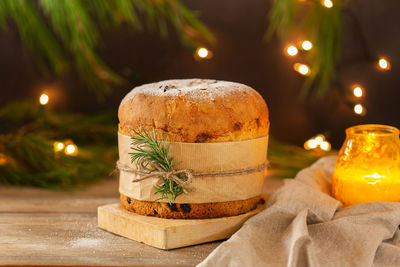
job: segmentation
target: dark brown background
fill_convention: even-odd
[[[400,41],[400,2],[395,0],[364,0],[350,1],[349,10],[354,14],[344,13],[343,20],[343,40],[341,62],[338,72],[339,80],[350,90],[351,84],[360,83],[364,88],[367,96],[361,101],[368,111],[365,117],[355,116],[352,109],[345,104],[342,96],[337,93],[334,88],[322,99],[314,102],[300,100],[298,96],[304,78],[293,71],[292,66],[295,61],[282,53],[285,44],[275,38],[268,42],[261,40],[268,26],[267,13],[271,4],[270,1],[254,0],[222,0],[218,1],[208,0],[197,1],[191,0],[186,2],[191,9],[198,10],[202,19],[214,33],[218,42],[210,48],[214,55],[211,60],[196,61],[189,50],[184,48],[173,34],[166,40],[160,39],[157,34],[145,33],[136,34],[125,28],[110,32],[104,32],[98,51],[109,65],[128,80],[128,84],[114,90],[104,103],[97,103],[96,99],[80,82],[73,72],[62,78],[46,76],[40,72],[33,57],[21,44],[15,27],[11,24],[7,31],[0,33],[0,106],[11,100],[28,97],[36,100],[42,90],[48,90],[52,96],[52,104],[59,108],[88,112],[95,112],[102,109],[110,108],[116,111],[120,100],[132,87],[144,83],[173,78],[191,78],[195,77],[228,80],[247,84],[258,90],[264,97],[270,108],[271,132],[274,137],[281,140],[300,145],[308,138],[318,133],[325,133],[337,148],[343,140],[345,128],[354,124],[367,123],[382,123],[399,127],[400,104],[398,104],[400,85],[399,77]],[[372,55],[389,57],[392,67],[390,71],[382,72],[365,59],[365,51],[362,39]]]

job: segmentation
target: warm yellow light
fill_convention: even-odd
[[[380,58],[378,62],[378,64],[379,68],[383,70],[387,70],[390,69],[390,64],[386,59],[382,58]]]
[[[363,113],[364,109],[362,105],[360,104],[356,104],[354,107],[354,112],[359,115],[361,115]]]
[[[358,86],[354,88],[353,93],[355,97],[362,97],[363,93],[363,91],[361,87]]]
[[[304,148],[307,150],[311,150],[318,149],[318,148],[324,151],[330,151],[331,147],[331,144],[327,141],[326,140],[324,135],[320,134],[318,134],[318,135],[312,138],[311,138],[304,143]]]
[[[400,201],[400,153],[399,130],[391,126],[379,125],[357,125],[346,130],[346,139],[339,153],[332,179],[332,194],[346,206],[360,203],[371,202],[386,202],[391,201],[396,202]]]
[[[315,140],[318,146],[322,144],[321,143],[325,140],[325,137],[322,135],[317,135],[315,138]]]
[[[64,143],[60,142],[54,142],[53,147],[54,145],[54,151],[57,152],[58,152],[64,149],[65,146]]]
[[[66,146],[65,150],[65,154],[68,155],[73,156],[77,155],[78,151],[78,150],[77,146],[73,144],[70,144]]]
[[[376,173],[374,173],[370,175],[364,175],[364,177],[369,178],[376,178],[374,179],[383,178],[387,176],[382,176],[375,172]]]
[[[198,48],[196,52],[199,57],[202,58],[207,58],[209,54],[209,53],[208,49],[204,47],[199,47],[201,48]]]
[[[318,145],[317,141],[314,139],[309,139],[307,143],[309,148],[311,149],[315,149]]]
[[[5,165],[7,162],[7,156],[1,153],[0,154],[0,165]]]
[[[298,50],[295,46],[291,45],[289,46],[288,46],[286,51],[289,56],[294,56],[298,54]]]
[[[46,105],[49,101],[49,96],[46,94],[44,93],[40,96],[39,101],[41,105]]]
[[[309,140],[308,140],[303,144],[305,145],[303,145],[306,150],[310,150],[309,143],[308,145]]]
[[[300,74],[305,76],[309,74],[310,70],[308,66],[304,64],[299,64],[297,70]]]
[[[323,0],[322,3],[322,5],[326,7],[327,8],[332,8],[333,6],[333,2],[330,0]]]
[[[308,140],[304,143],[304,147],[306,150],[310,150],[311,149],[309,145],[309,143],[311,139],[309,140]]]
[[[310,41],[306,40],[302,42],[302,48],[307,51],[311,49],[312,49],[312,43]]]
[[[325,141],[323,141],[322,143],[321,141],[320,148],[325,151],[330,151],[331,147],[331,144],[329,142]]]

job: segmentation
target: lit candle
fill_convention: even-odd
[[[345,206],[367,202],[391,202],[400,201],[400,151],[399,130],[394,127],[382,125],[360,125],[346,129],[346,139],[339,153],[334,172],[332,182],[332,192],[334,197],[342,202]]]

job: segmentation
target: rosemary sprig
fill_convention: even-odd
[[[142,128],[137,131],[134,130],[135,136],[131,136],[132,144],[132,153],[130,153],[132,163],[136,161],[137,166],[151,167],[153,165],[158,165],[162,169],[167,172],[173,171],[174,167],[180,163],[175,163],[172,157],[169,156],[169,152],[170,146],[165,146],[165,136],[161,141],[157,140],[155,129],[147,131]],[[165,199],[169,201],[170,204],[174,203],[177,197],[183,193],[185,193],[185,189],[170,179],[163,179],[163,182],[159,185],[154,186],[156,192],[154,193],[160,195],[159,201]],[[157,171],[154,167],[148,172]],[[183,176],[178,178],[184,178]]]

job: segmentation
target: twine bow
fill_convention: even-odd
[[[149,169],[142,161],[139,165],[140,169],[134,169],[127,166],[118,161],[117,164],[117,168],[124,171],[139,174],[141,177],[132,180],[132,182],[137,182],[151,178],[168,179],[173,181],[180,186],[186,189],[188,189],[184,187],[192,182],[193,175],[191,170],[187,169],[167,171],[163,169],[157,164],[150,164],[155,169]],[[183,174],[186,179],[178,177]]]

